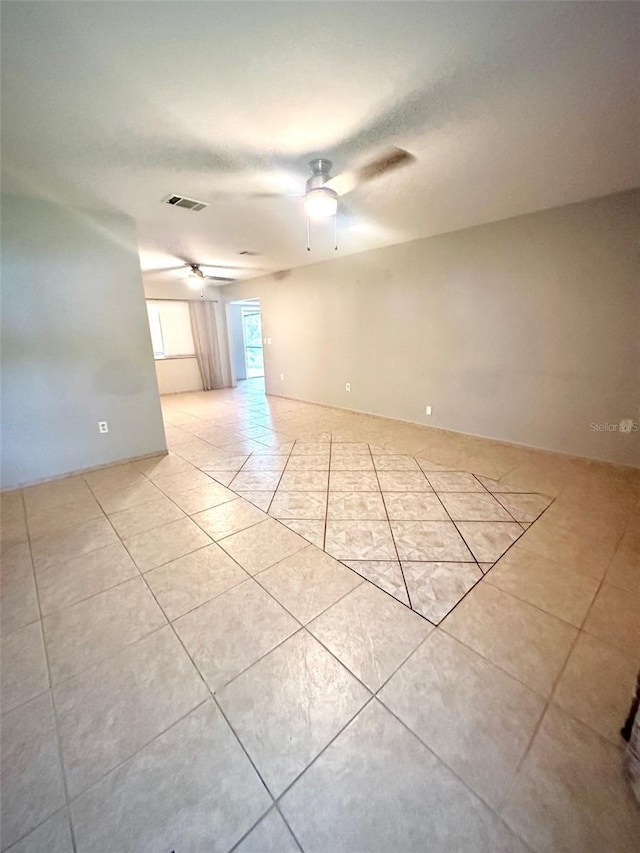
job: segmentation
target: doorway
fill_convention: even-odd
[[[249,299],[230,303],[228,307],[230,334],[231,354],[235,378],[238,382],[263,378],[264,372],[263,342],[260,303],[258,299]]]
[[[241,310],[242,314],[243,337],[244,343],[244,354],[247,379],[264,377],[264,370],[263,347],[260,306],[258,302],[257,304],[250,306],[243,305]]]

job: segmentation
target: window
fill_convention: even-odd
[[[147,300],[147,308],[154,358],[158,359],[189,356],[195,356],[195,349],[192,335],[188,302],[175,300]]]

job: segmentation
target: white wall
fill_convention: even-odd
[[[640,465],[640,433],[594,432],[590,424],[617,424],[622,417],[640,419],[640,360],[639,193],[629,192],[295,269],[288,276],[268,276],[224,289],[225,299],[260,298],[264,333],[274,344],[265,348],[268,392],[603,460]],[[433,416],[425,416],[425,404],[433,405]]]
[[[140,271],[134,222],[128,217],[80,209],[13,196],[2,197],[2,488],[8,488],[166,449]],[[109,423],[109,434],[99,435],[97,424],[104,419]]]
[[[156,373],[160,394],[169,394],[203,390],[202,380],[196,358],[186,357],[158,359],[155,362]]]

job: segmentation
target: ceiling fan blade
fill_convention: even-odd
[[[416,161],[416,157],[403,149],[395,147],[390,149],[376,159],[362,167],[342,173],[329,180],[325,185],[330,189],[334,190],[339,195],[344,195],[360,184],[375,179],[396,169],[410,164]]]
[[[229,283],[236,281],[236,279],[227,277],[217,276],[213,276],[205,275],[204,280],[216,281],[220,282]]]
[[[158,273],[174,271],[180,270],[184,268],[184,263],[179,265],[166,267],[145,269],[144,268],[143,272],[148,273]]]

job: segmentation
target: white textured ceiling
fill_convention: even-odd
[[[120,210],[137,221],[143,268],[164,265],[176,258],[233,266],[245,263],[259,271],[287,268],[334,256],[329,235],[320,227],[314,234],[312,253],[305,251],[305,218],[300,198],[251,198],[250,192],[301,191],[311,155],[330,156],[337,170],[363,162],[393,143],[414,152],[418,163],[354,190],[340,219],[340,253],[344,254],[453,230],[632,187],[640,184],[638,84],[639,3],[330,2],[18,2],[2,2],[3,138],[4,189],[67,203]],[[206,211],[195,213],[160,205],[161,198],[174,192],[210,202]],[[237,255],[242,249],[260,253],[248,260]]]

